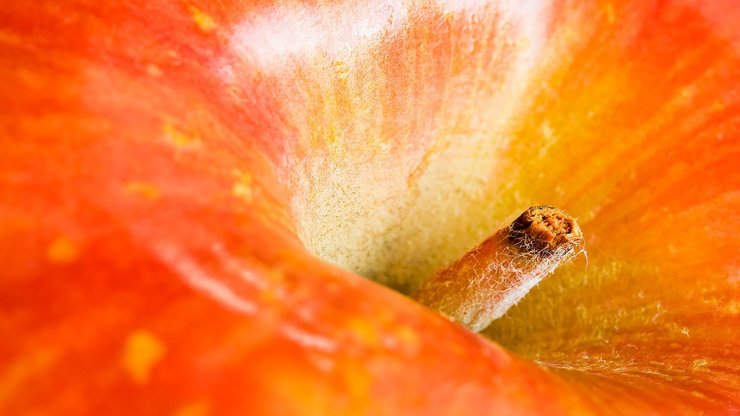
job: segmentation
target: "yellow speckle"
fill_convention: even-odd
[[[179,408],[174,414],[174,416],[207,416],[210,412],[210,407],[207,402],[203,401],[197,401],[199,402],[190,403]]]
[[[162,70],[156,65],[152,64],[147,64],[146,69],[147,74],[154,78],[158,78],[162,76],[163,74]]]
[[[334,66],[337,76],[338,79],[342,80],[346,79],[349,73],[349,68],[346,64],[346,63],[340,60],[338,60],[334,62]]]
[[[218,26],[212,17],[194,6],[190,6],[190,11],[193,19],[197,26],[204,32],[211,32]]]
[[[411,328],[407,327],[402,327],[397,330],[397,334],[400,341],[406,345],[412,347],[416,348],[419,342],[418,336],[415,331]]]
[[[237,197],[248,201],[251,200],[253,193],[252,186],[253,180],[251,175],[247,172],[235,171],[234,174],[236,177],[236,181],[232,187],[232,195]]]
[[[141,384],[148,382],[152,368],[157,363],[164,357],[166,350],[164,344],[151,333],[147,331],[137,330],[129,335],[124,348],[123,363],[125,369],[136,383]]]
[[[697,391],[691,391],[691,395],[700,398],[706,398],[706,395],[701,392]]]
[[[726,307],[726,312],[731,315],[736,315],[740,314],[740,301],[733,300],[728,303]]]
[[[198,138],[193,138],[187,135],[183,132],[177,128],[170,122],[165,122],[162,127],[163,132],[168,141],[178,147],[186,147],[196,142]]]
[[[721,111],[725,109],[726,107],[726,105],[721,101],[714,101],[712,105],[712,110],[717,111]]]
[[[379,337],[378,331],[376,329],[371,323],[363,319],[359,318],[357,319],[351,319],[348,323],[348,327],[364,344],[369,345],[374,345],[378,343]]]
[[[698,370],[702,369],[708,365],[709,361],[705,359],[697,359],[692,362],[692,369],[694,370]]]
[[[606,6],[606,14],[607,22],[610,24],[614,24],[616,21],[616,14],[613,3],[608,3]]]
[[[236,183],[232,188],[232,193],[233,195],[246,200],[251,200],[252,195],[252,191],[251,187],[247,184],[241,183]]]
[[[47,252],[47,256],[50,261],[56,263],[70,263],[76,260],[79,255],[79,250],[76,243],[67,237],[63,236],[60,236],[53,241],[48,248]]]
[[[160,190],[154,185],[150,183],[144,182],[133,181],[128,183],[127,183],[125,188],[127,192],[141,196],[149,200],[155,200],[159,198],[160,194]]]

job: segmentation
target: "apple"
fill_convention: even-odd
[[[732,414],[740,411],[740,217],[737,212],[740,199],[740,11],[732,1],[395,1],[64,1],[9,1],[0,12],[0,265],[0,413],[9,415],[408,414]],[[405,297],[430,276],[531,205],[554,204],[579,218],[589,258],[562,267],[479,336]]]

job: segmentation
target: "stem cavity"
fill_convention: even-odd
[[[530,207],[509,226],[496,232],[482,243],[446,268],[439,271],[425,282],[413,296],[419,302],[438,311],[450,319],[463,325],[475,332],[479,332],[517,303],[537,284],[561,265],[572,259],[583,250],[583,235],[574,218],[554,207],[545,205]]]

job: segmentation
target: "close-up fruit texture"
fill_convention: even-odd
[[[0,415],[738,415],[740,409],[740,5],[736,0],[5,0],[0,8]]]

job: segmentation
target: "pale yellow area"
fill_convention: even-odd
[[[75,261],[79,255],[79,247],[75,241],[66,236],[59,236],[50,244],[47,250],[47,258],[54,263],[70,263]]]
[[[218,25],[212,17],[206,13],[194,6],[190,6],[190,10],[193,20],[200,30],[204,32],[210,32],[217,28]]]
[[[507,69],[454,60],[447,65],[450,71],[460,71],[443,87],[441,101],[433,119],[428,119],[431,102],[423,98],[441,91],[434,83],[437,69],[420,63],[434,61],[437,52],[432,45],[419,46],[418,51],[409,52],[410,61],[393,72],[418,71],[417,75],[404,83],[395,81],[368,83],[369,79],[383,80],[388,76],[376,61],[355,60],[351,55],[314,64],[318,67],[303,72],[299,92],[314,100],[290,102],[286,113],[296,115],[302,154],[289,171],[296,190],[292,206],[300,238],[312,252],[327,261],[407,293],[435,270],[445,265],[501,227],[534,202],[525,195],[503,201],[494,197],[506,184],[506,179],[497,177],[502,167],[500,162],[512,139],[506,130],[510,117],[520,109],[532,59],[540,47],[536,36],[515,36],[509,43],[498,45],[495,54],[517,48],[517,40],[524,39],[526,44],[507,64]],[[418,144],[410,149],[400,148],[397,140],[404,137]],[[486,28],[492,36],[498,28]],[[392,93],[394,101],[384,104]],[[493,82],[488,78],[493,76],[502,80]],[[476,45],[484,51],[489,45]],[[395,125],[391,120],[406,120]],[[456,91],[468,91],[463,97]]]
[[[524,51],[531,47],[531,43],[529,39],[525,37],[523,37],[518,40],[516,45],[518,50],[523,51]]]
[[[155,365],[163,359],[166,353],[166,345],[156,337],[153,333],[143,330],[137,330],[129,335],[125,343],[122,361],[124,369],[136,384],[144,384],[148,382],[152,371]]]

